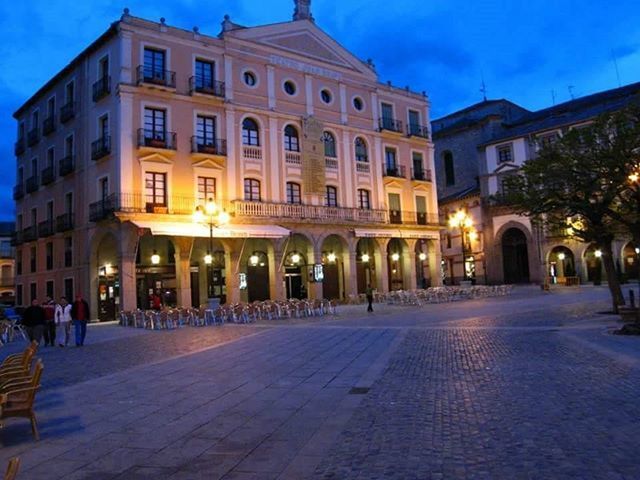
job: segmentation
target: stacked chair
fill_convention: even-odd
[[[10,459],[6,472],[2,480],[16,480],[20,464],[20,459],[17,457],[15,457]]]

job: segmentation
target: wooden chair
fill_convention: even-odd
[[[0,396],[0,421],[7,418],[26,418],[30,420],[33,434],[35,439],[39,441],[39,436],[34,408],[35,396],[40,387],[40,381],[43,370],[43,365],[40,359],[36,365],[34,374],[28,383],[14,384],[5,390]]]
[[[12,369],[17,368],[28,369],[32,359],[36,352],[38,347],[37,342],[34,341],[21,353],[10,355],[4,359],[0,367],[0,372],[7,369]]]
[[[30,386],[33,378],[38,372],[38,370],[42,368],[42,360],[38,358],[38,361],[33,363],[31,371],[27,370],[18,370],[11,372],[0,374],[0,395],[9,389],[13,388],[14,385]]]
[[[8,466],[4,476],[4,480],[16,480],[20,464],[20,460],[18,456],[10,459]]]

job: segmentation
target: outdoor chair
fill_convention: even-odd
[[[20,460],[18,456],[10,459],[5,473],[3,479],[6,480],[16,480],[20,464]]]
[[[39,372],[42,368],[42,360],[38,358],[38,361],[33,363],[31,370],[27,369],[23,370],[16,370],[4,373],[5,374],[0,375],[0,393],[7,393],[8,391],[17,387],[28,386],[32,383],[34,377],[39,374]]]
[[[37,351],[38,347],[37,342],[33,341],[29,345],[23,352],[7,356],[0,365],[0,374],[7,369],[13,369],[17,368],[28,369],[30,364],[31,360]]]
[[[5,392],[0,395],[0,422],[5,419],[10,418],[26,418],[30,420],[33,434],[35,439],[39,441],[39,436],[34,408],[34,403],[36,394],[40,387],[40,381],[43,369],[42,361],[38,361],[34,374],[28,384],[21,384],[10,388]]]

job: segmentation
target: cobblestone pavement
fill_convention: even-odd
[[[414,308],[378,305],[374,314],[366,314],[361,306],[342,307],[338,317],[276,322],[260,325],[150,332],[98,325],[89,330],[92,343],[80,349],[41,349],[45,364],[45,384],[37,405],[42,440],[34,443],[26,421],[9,419],[0,433],[0,468],[13,454],[22,456],[22,479],[113,479],[526,479],[553,478],[640,479],[640,460],[635,451],[640,432],[640,339],[609,335],[616,318],[595,313],[609,308],[605,288],[565,289],[546,294],[532,288],[520,288],[507,297]]]

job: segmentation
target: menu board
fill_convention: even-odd
[[[323,136],[324,132],[324,124],[312,116],[303,119],[303,130],[304,140],[302,143],[301,162],[302,166],[303,188],[303,193],[311,195],[324,195],[326,190],[325,171],[324,148]]]

